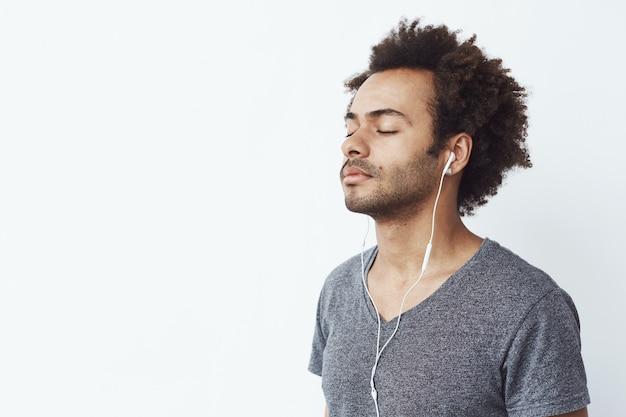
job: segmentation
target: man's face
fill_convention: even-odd
[[[349,210],[370,215],[376,219],[381,219],[413,214],[419,210],[436,189],[438,178],[438,159],[426,152],[433,145],[432,120],[428,105],[435,97],[432,74],[424,70],[396,69],[373,74],[358,90],[346,118],[348,136],[342,146],[344,165],[340,174],[345,196],[345,203]]]

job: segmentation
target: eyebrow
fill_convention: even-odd
[[[371,111],[365,114],[365,118],[372,119],[379,118],[383,116],[390,116],[402,118],[410,124],[412,123],[409,118],[403,113],[394,109],[388,108],[380,109]],[[349,112],[345,114],[344,120],[354,120],[359,119],[355,113]]]

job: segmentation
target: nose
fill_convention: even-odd
[[[369,153],[369,147],[362,134],[357,131],[352,134],[346,138],[342,144],[341,149],[345,157],[350,158],[354,158],[358,157],[363,158],[367,157]]]

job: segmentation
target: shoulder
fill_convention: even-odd
[[[493,315],[514,322],[521,320],[536,307],[545,308],[545,303],[549,300],[559,299],[559,304],[566,305],[573,309],[573,304],[568,294],[559,287],[555,280],[542,270],[532,265],[510,250],[491,240],[485,239],[481,247],[470,261],[457,272],[455,279],[457,284],[454,291],[455,296],[473,305],[479,305],[489,309]]]
[[[503,272],[531,272],[535,274],[547,276],[544,272],[529,263],[511,250],[501,245],[497,242],[486,237],[479,250],[474,258],[478,260],[493,269],[499,270]]]
[[[346,280],[352,281],[356,277],[360,279],[362,270],[363,268],[367,268],[371,263],[373,258],[377,252],[377,247],[372,247],[359,254],[353,256],[343,262],[333,269],[328,276],[325,283],[326,286],[340,284]]]
[[[557,284],[547,273],[531,264],[509,249],[490,239],[486,239],[477,253],[468,264],[472,273],[475,277],[481,277],[487,285],[491,286],[503,291],[508,291],[526,296],[541,297],[558,288]]]
[[[327,300],[331,298],[335,299],[350,296],[359,288],[362,286],[362,274],[363,268],[367,269],[371,263],[377,252],[377,247],[373,247],[361,253],[351,257],[333,269],[327,277],[322,288],[321,297]]]

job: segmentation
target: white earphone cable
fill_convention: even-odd
[[[370,381],[371,393],[375,406],[376,412],[376,416],[380,417],[377,392],[374,380],[380,357],[385,349],[394,337],[398,330],[406,299],[415,286],[420,282],[423,277],[428,264],[432,247],[432,242],[434,235],[436,210],[442,189],[444,179],[447,171],[454,159],[454,155],[452,152],[448,160],[440,178],[438,190],[434,204],[431,222],[431,232],[424,256],[420,275],[403,296],[394,330],[383,346],[380,349],[381,329],[381,319],[379,311],[369,291],[365,275],[364,250],[365,252],[366,239],[369,232],[369,218],[368,216],[367,230],[363,240],[361,255],[361,277],[366,292],[374,308],[377,318],[377,337],[375,361],[372,368]]]

